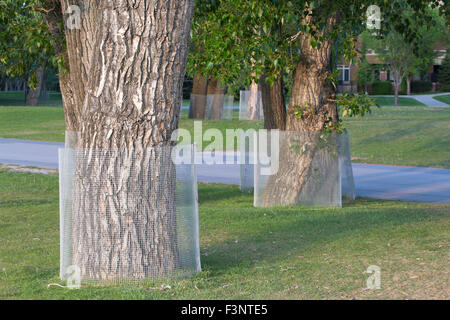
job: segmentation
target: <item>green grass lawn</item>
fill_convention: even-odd
[[[424,104],[420,102],[413,98],[405,97],[399,97],[398,106],[425,106]],[[376,103],[380,105],[381,106],[394,106],[394,97],[380,97],[374,96]]]
[[[58,278],[59,262],[58,176],[53,174],[47,175],[8,171],[4,168],[0,173],[0,299],[302,299],[450,299],[448,285],[449,281],[450,205],[410,203],[361,199],[344,205],[343,209],[283,208],[252,208],[252,196],[240,192],[237,187],[212,184],[199,184],[199,203],[202,273],[190,279],[157,283],[110,287],[89,286],[74,290],[46,286],[51,283],[62,283]],[[381,290],[365,290],[367,275],[365,271],[369,265],[378,265],[381,269]],[[172,289],[163,291],[148,289],[162,284],[170,285]]]
[[[374,107],[373,113],[364,117],[350,118],[345,119],[344,123],[350,132],[352,156],[356,162],[420,166],[450,168],[450,108],[430,108],[422,106],[392,107],[386,106],[379,109]],[[6,106],[0,108],[0,137],[63,142],[65,129],[63,112],[62,108],[48,107],[34,107]],[[238,121],[238,110],[234,110],[234,120],[226,121],[202,121],[203,132],[211,128],[217,129],[225,135],[226,129],[236,129],[241,128],[245,130],[251,128],[259,129],[263,127],[263,121]],[[189,130],[192,137],[194,137],[194,121],[187,118],[188,111],[183,109],[180,127]],[[204,148],[209,142],[205,141],[203,144]],[[0,98],[0,106],[4,104]]]
[[[450,108],[409,107],[383,107],[379,109],[374,109],[372,114],[367,116],[347,119],[344,124],[348,129],[350,134],[352,159],[357,162],[417,166],[450,168]]]
[[[433,99],[443,102],[450,105],[450,94],[448,95],[434,96]]]

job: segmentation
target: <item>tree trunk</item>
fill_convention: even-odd
[[[278,172],[269,178],[264,194],[262,204],[263,206],[284,205],[294,205],[298,204],[301,193],[312,174],[322,174],[321,170],[326,170],[327,163],[331,161],[330,156],[334,151],[326,152],[318,149],[320,133],[328,126],[338,121],[338,114],[335,102],[335,89],[330,83],[332,49],[334,42],[326,39],[321,45],[314,48],[310,46],[310,37],[305,35],[301,41],[302,52],[293,76],[293,87],[287,115],[286,130],[288,130],[280,142],[280,155]],[[312,162],[318,156],[322,158],[323,168],[316,168],[313,173]],[[333,17],[328,23],[331,28],[337,21]],[[296,112],[298,107],[303,108],[300,119]]]
[[[112,6],[110,1],[90,1],[81,30],[66,30],[67,48],[73,91],[77,107],[82,102],[78,159],[74,177],[73,208],[73,264],[80,266],[82,278],[102,280],[124,278],[141,278],[168,275],[179,265],[176,235],[175,185],[175,168],[170,156],[171,135],[178,125],[178,115],[180,110],[183,84],[193,6],[193,0],[168,1],[156,0],[131,4],[124,0],[116,0]],[[72,83],[75,75],[80,77],[77,84]]]
[[[41,91],[41,95],[42,99],[47,100],[49,99],[49,94],[47,88],[47,73],[45,69],[44,69],[42,81]]]
[[[408,76],[406,80],[407,88],[407,95],[411,95],[411,80],[409,76]]]
[[[259,84],[252,80],[252,82],[249,87],[250,94],[249,95],[249,99],[247,105],[247,110],[248,120],[259,120],[260,116],[259,111],[260,111],[260,107],[259,103],[261,102],[260,97],[260,89]]]
[[[207,102],[207,119],[212,120],[220,120],[222,117],[224,102],[225,86],[220,85],[220,80],[210,77],[208,81],[207,94],[212,96],[207,98],[212,100]]]
[[[400,85],[395,81],[394,82],[394,106],[397,107],[398,107],[399,95],[399,89]]]
[[[199,73],[194,75],[193,82],[192,95],[190,103],[189,116],[190,119],[204,119],[205,115],[207,100],[207,89],[208,87],[207,78]]]
[[[283,90],[283,82],[281,77],[279,78],[271,85],[267,82],[264,76],[260,80],[261,91],[264,117],[264,129],[268,130],[273,129],[286,130],[286,109]]]
[[[26,94],[26,105],[29,106],[35,106],[38,104],[41,91],[43,76],[44,69],[41,67],[39,67],[36,72],[36,87],[33,89],[29,88]]]
[[[80,126],[81,104],[77,104],[74,91],[75,85],[72,84],[68,53],[65,44],[61,41],[55,41],[54,49],[56,54],[63,57],[66,64],[67,71],[60,67],[58,75],[61,93],[62,94],[63,106],[65,119],[66,131],[73,132],[80,132]],[[62,5],[62,1],[57,0],[53,1],[47,1],[43,3],[44,7],[43,16],[53,39],[59,39],[64,38],[64,31],[60,25],[60,21],[63,21],[64,16],[63,11],[67,9],[67,3]],[[73,148],[77,147],[75,140],[71,139],[70,142],[69,147]],[[77,81],[85,81],[86,79],[80,79]],[[78,64],[82,65],[80,58]]]

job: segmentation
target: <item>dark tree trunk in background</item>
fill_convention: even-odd
[[[73,215],[73,241],[74,263],[80,267],[82,277],[98,279],[141,278],[158,275],[167,275],[179,265],[176,235],[175,185],[176,180],[175,167],[171,160],[169,149],[172,133],[178,126],[178,116],[180,109],[193,6],[193,0],[168,1],[154,0],[130,4],[127,0],[116,0],[113,5],[108,1],[91,1],[81,30],[66,30],[67,45],[73,92],[77,106],[81,103],[82,109],[80,126],[81,134],[78,146],[80,151],[74,178]],[[74,76],[87,80],[73,84]]]
[[[280,155],[278,172],[270,177],[264,193],[262,206],[285,205],[296,205],[302,190],[311,175],[312,162],[317,151],[317,134],[325,128],[330,119],[332,124],[338,121],[337,105],[331,101],[335,99],[335,91],[329,80],[332,68],[331,64],[333,41],[326,40],[319,46],[314,48],[310,47],[310,36],[303,36],[301,43],[302,52],[293,76],[293,86],[287,114],[286,130],[293,133],[286,133],[284,140],[280,142]],[[300,120],[295,113],[296,106],[305,107]],[[291,147],[296,144],[301,148],[305,147],[304,152],[297,153]],[[328,28],[332,28],[336,23],[336,18],[332,17],[329,22]]]
[[[226,90],[225,86],[222,86],[219,79],[215,79],[211,77],[208,80],[207,95],[214,95],[208,99],[212,99],[210,106],[208,106],[209,110],[206,111],[210,113],[209,114],[208,120],[220,120],[222,116],[225,90]]]
[[[191,98],[189,114],[189,118],[194,119],[204,119],[206,109],[207,97],[206,98],[208,85],[207,82],[207,78],[199,73],[194,75],[193,82],[193,86],[192,93],[195,97]]]
[[[41,95],[42,99],[47,100],[49,99],[49,94],[47,88],[47,73],[45,69],[44,69],[42,81],[41,91]]]
[[[56,54],[63,57],[66,64],[66,70],[60,69],[58,75],[63,104],[65,119],[66,131],[73,132],[80,132],[80,120],[82,104],[77,104],[75,97],[74,86],[72,83],[72,76],[76,81],[76,75],[71,75],[69,63],[70,63],[66,45],[56,40],[54,49]],[[53,39],[57,39],[64,38],[64,30],[62,30],[59,23],[65,19],[63,11],[67,9],[67,2],[59,0],[47,1],[43,2],[44,6],[43,16]],[[70,143],[66,146],[74,148],[77,146],[77,141],[74,139],[70,139]],[[78,82],[87,81],[86,77],[77,80]],[[79,0],[76,4],[74,0],[70,4],[81,5]],[[82,64],[81,58],[79,59],[78,64]],[[78,36],[82,34],[80,30]],[[86,56],[83,60],[87,60]]]
[[[266,80],[264,76],[261,78],[259,83],[261,88],[262,100],[264,116],[264,129],[268,130],[273,129],[286,130],[286,107],[284,98],[283,87],[283,82],[281,77],[276,80],[271,86]]]
[[[35,106],[38,104],[40,95],[41,93],[42,84],[44,69],[41,67],[37,69],[36,74],[36,86],[34,89],[30,88],[27,90],[26,97],[26,105],[29,106]]]

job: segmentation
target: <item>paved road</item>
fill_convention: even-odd
[[[357,195],[362,196],[381,199],[428,202],[450,203],[450,169],[441,169],[397,166],[358,164],[354,163],[353,168]],[[30,141],[0,138],[0,163],[27,166],[34,166],[46,168],[58,168],[58,148],[63,147],[63,143]],[[240,165],[204,165],[198,165],[198,180],[202,182],[215,182],[229,184],[239,184],[240,176]]]

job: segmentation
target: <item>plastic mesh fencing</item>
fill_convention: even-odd
[[[232,95],[225,95],[224,98],[223,110],[221,119],[224,120],[231,120],[233,119],[234,103],[234,96]]]
[[[282,205],[296,205],[326,207],[342,207],[341,182],[338,139],[337,134],[314,134],[298,132],[279,131],[279,141],[261,140],[260,136],[255,146],[254,195],[254,207]],[[261,160],[261,155],[268,151],[260,152],[262,147],[272,152],[271,156],[272,162],[264,165]],[[274,148],[270,145],[274,143],[279,144]],[[278,159],[278,164],[272,163]]]
[[[247,133],[242,130],[240,133],[240,148],[239,152],[240,158],[239,165],[240,163],[240,190],[244,192],[253,193],[254,189],[254,145],[256,138],[256,132],[254,131],[247,132]]]
[[[205,116],[204,119],[207,120],[232,120],[234,97],[232,96],[221,94],[211,94],[207,95]]]
[[[240,170],[240,190],[246,192],[254,192],[254,206],[262,206],[262,200],[264,196],[265,187],[271,175],[275,174],[274,170],[279,170],[271,163],[264,165],[259,160],[256,166],[253,164],[261,157],[259,148],[261,143],[265,143],[259,139],[257,132],[254,135],[247,135],[245,141],[241,136],[240,151],[241,155]],[[356,196],[350,151],[349,135],[347,131],[340,135],[336,135],[336,141],[332,138],[332,144],[337,146],[341,194],[342,200],[354,200]],[[316,206],[323,202],[325,206],[341,206],[340,202],[332,200],[329,204],[317,196],[312,197],[308,195],[308,200],[302,200],[302,204]],[[300,148],[302,139],[298,139],[301,133],[286,133],[280,132],[280,139],[278,145],[279,148],[284,136],[294,134],[294,142],[291,146],[293,151],[300,152]],[[267,146],[263,153],[271,156],[271,159],[279,158],[278,149],[271,150],[270,133],[267,138]],[[320,168],[320,163],[318,163],[319,155],[317,155],[315,160],[310,164],[315,167],[314,172],[320,171],[315,169]],[[266,174],[261,174],[261,170],[266,171]],[[275,152],[272,156],[269,152]],[[327,133],[324,137],[329,138]],[[271,173],[267,175],[269,169]],[[330,182],[334,183],[333,178]],[[328,199],[332,199],[331,195]],[[253,139],[253,141],[248,140]],[[324,148],[324,146],[319,147]]]
[[[60,197],[60,275],[62,280],[68,279],[72,265],[78,268],[82,282],[99,282],[103,284],[186,277],[201,271],[199,245],[196,169],[194,164],[175,164],[172,160],[173,147],[157,147],[133,152],[106,150],[78,150],[67,148],[59,149]]]
[[[341,179],[342,197],[343,200],[355,200],[356,196],[355,186],[352,165],[350,146],[349,136],[347,130],[342,134],[337,136],[338,141],[339,153],[339,162]]]
[[[203,95],[191,94],[190,98],[190,102],[189,111],[188,117],[192,119],[203,119],[205,118],[205,114],[207,101],[207,95]]]
[[[217,94],[201,95],[191,94],[190,106],[189,111],[189,118],[211,120],[232,120],[233,116],[234,102],[234,96],[230,95],[221,94]]]
[[[261,93],[259,90],[256,96],[252,96],[251,92],[247,90],[248,91],[240,91],[240,97],[239,116],[239,120],[262,120],[264,119],[262,99]]]

